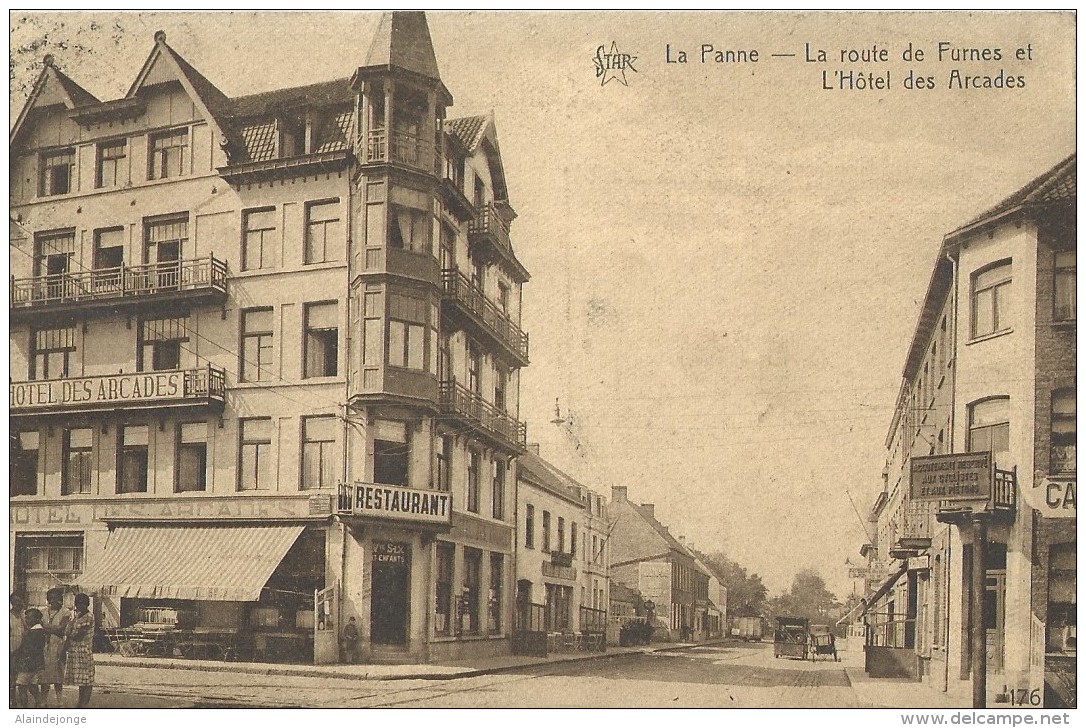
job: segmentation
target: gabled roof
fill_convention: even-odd
[[[1076,200],[1077,186],[1077,152],[1071,155],[1012,194],[967,223],[946,236],[947,240],[956,238],[983,224],[991,222],[1010,214],[1032,208]]]
[[[489,117],[484,115],[479,115],[446,120],[445,127],[469,153],[474,152],[483,136]]]
[[[533,452],[529,451],[517,458],[518,478],[523,478],[534,484],[543,488],[554,494],[581,505],[585,505],[575,488],[584,486],[562,471],[555,467]]]
[[[431,79],[441,81],[437,62],[424,11],[398,11],[384,13],[380,20],[365,61],[365,67],[382,66],[392,67],[411,72]]]
[[[473,154],[481,147],[486,155],[491,174],[495,200],[502,201],[508,205],[508,192],[502,160],[496,132],[496,125],[493,112],[486,114],[446,120],[445,126],[469,154]]]
[[[146,85],[158,63],[165,62],[189,95],[208,123],[218,130],[222,139],[228,139],[227,131],[228,127],[225,122],[230,110],[230,101],[220,90],[187,62],[166,43],[166,33],[159,31],[154,35],[155,45],[126,95],[126,98],[136,98]]]
[[[98,99],[62,72],[56,68],[52,55],[46,55],[43,60],[43,67],[9,135],[9,143],[13,142],[22,130],[32,111],[42,102],[49,98],[60,102],[69,110],[100,103]],[[56,94],[50,93],[55,88]]]

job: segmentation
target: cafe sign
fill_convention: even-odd
[[[17,382],[9,384],[9,407],[13,413],[50,408],[74,408],[112,406],[127,406],[144,403],[160,403],[171,400],[185,399],[185,371],[167,371],[163,372],[87,377],[39,381]]]
[[[991,452],[960,453],[910,458],[910,498],[915,501],[985,501],[990,499],[993,479]]]
[[[451,494],[447,492],[415,489],[400,486],[357,482],[340,486],[340,513],[356,516],[377,518],[397,521],[433,524],[450,527],[452,511]]]
[[[1043,516],[1049,518],[1077,518],[1077,484],[1075,476],[1065,477],[1049,475],[1039,471],[1035,476],[1033,488],[1023,488],[1023,496],[1029,506],[1038,511]]]

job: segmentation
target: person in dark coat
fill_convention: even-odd
[[[28,694],[34,698],[35,707],[42,707],[42,699],[39,686],[43,681],[43,672],[45,665],[45,651],[48,635],[42,627],[42,614],[40,610],[32,608],[25,611],[24,621],[26,631],[18,647],[13,655],[16,672],[17,703],[20,708],[28,707]]]

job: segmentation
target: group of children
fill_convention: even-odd
[[[47,596],[49,615],[48,620],[40,609],[32,608],[23,611],[20,619],[21,598],[12,595],[10,616],[11,620],[9,637],[12,647],[9,667],[14,690],[15,707],[26,708],[33,697],[35,707],[43,707],[48,697],[49,685],[54,685],[59,706],[62,684],[73,684],[79,686],[79,700],[76,707],[85,707],[89,704],[93,682],[93,658],[91,648],[94,626],[93,616],[89,612],[89,597],[85,594],[76,594],[74,616],[70,616],[62,607],[63,591],[51,588]]]

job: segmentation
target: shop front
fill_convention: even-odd
[[[452,511],[452,495],[447,492],[359,482],[341,487],[337,515],[342,528],[338,556],[342,562],[343,592],[341,623],[353,617],[359,629],[360,640],[355,657],[364,662],[422,662],[509,653],[511,554],[511,528]]]
[[[318,619],[315,597],[333,580],[326,557],[331,507],[326,496],[212,497],[185,500],[144,498],[72,501],[62,504],[13,504],[11,521],[14,545],[13,584],[32,601],[43,599],[44,590],[59,585],[91,595],[98,624],[114,649],[123,654],[313,663],[316,634],[331,628],[331,613]]]

